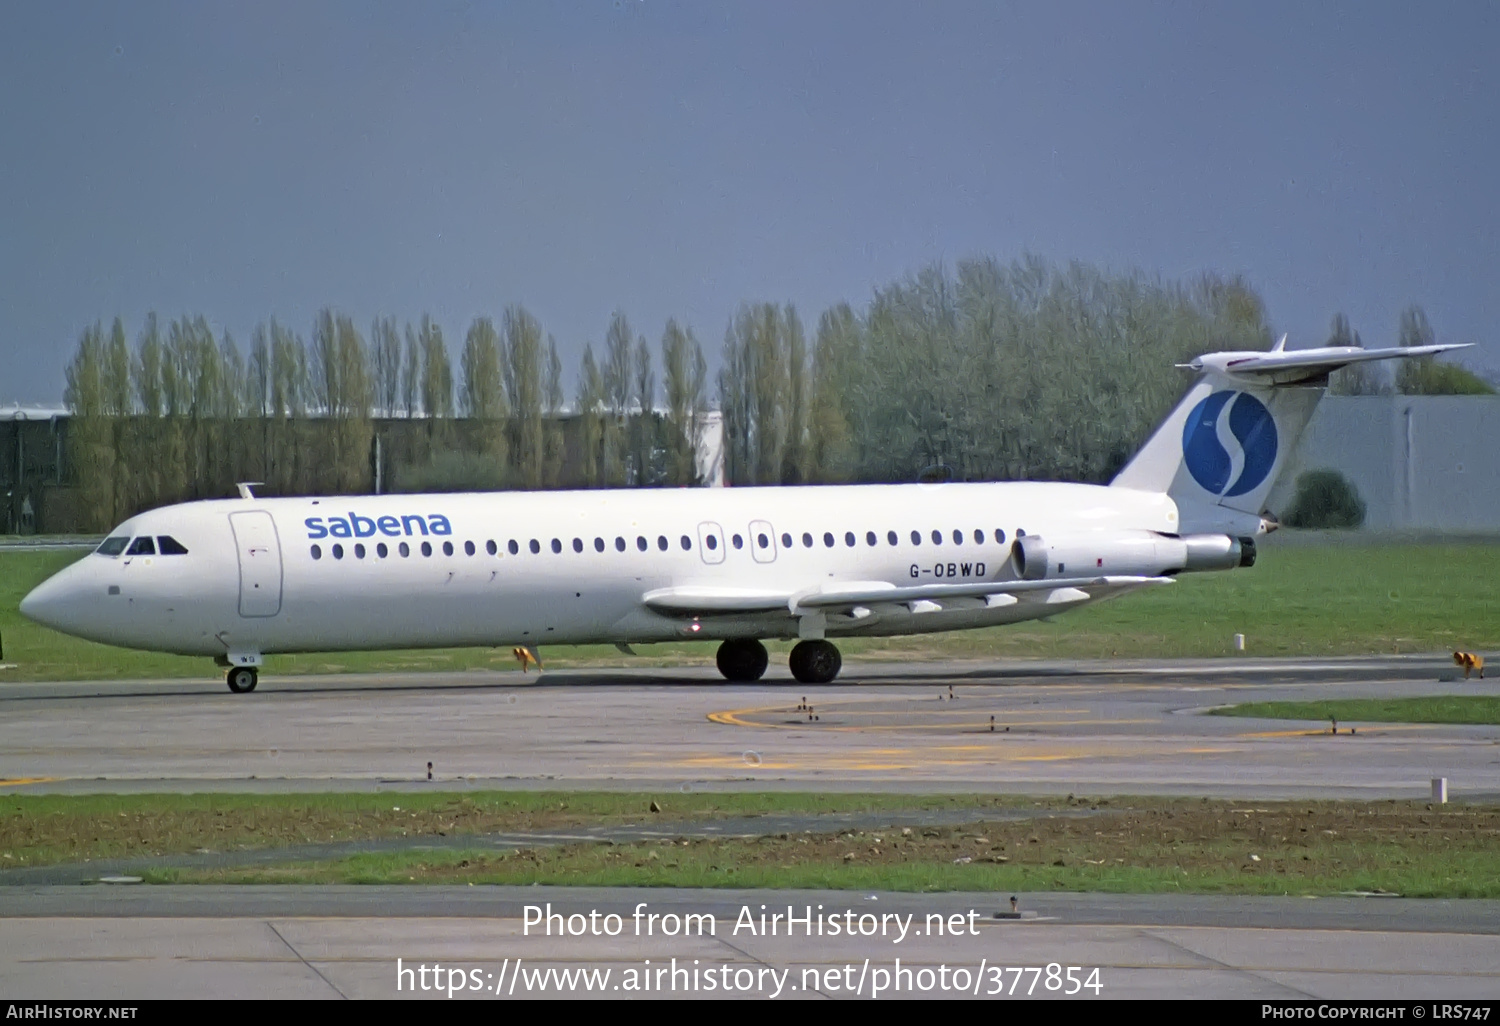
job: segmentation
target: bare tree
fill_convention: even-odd
[[[421,350],[418,338],[411,325],[407,324],[404,331],[405,341],[400,381],[400,409],[404,416],[410,418],[418,412],[420,396],[421,368]]]
[[[374,386],[375,405],[380,416],[391,417],[401,407],[402,393],[402,340],[393,317],[378,317],[373,321],[370,346]]]

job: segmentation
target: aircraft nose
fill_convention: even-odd
[[[53,577],[34,588],[20,601],[19,612],[26,618],[42,625],[51,627],[55,626],[57,609],[62,602],[62,589],[58,585],[57,578]]]
[[[24,597],[19,606],[19,612],[29,620],[56,630],[70,633],[76,631],[79,612],[78,604],[80,580],[70,567],[40,584]]]

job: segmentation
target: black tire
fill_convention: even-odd
[[[258,671],[252,667],[234,667],[229,670],[226,676],[226,681],[230,691],[236,693],[246,693],[254,691],[258,682]]]
[[[727,640],[720,645],[716,657],[717,668],[725,678],[734,682],[753,682],[760,679],[768,666],[769,658],[764,645],[757,640]]]
[[[809,640],[798,643],[789,655],[789,668],[797,681],[806,684],[826,684],[832,682],[841,670],[841,654],[835,645],[825,640]]]

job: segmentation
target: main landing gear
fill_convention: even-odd
[[[835,645],[825,640],[806,640],[798,643],[790,652],[789,667],[796,681],[806,684],[828,684],[836,678],[841,668],[841,655]],[[728,681],[746,683],[760,680],[768,665],[768,655],[763,643],[750,639],[727,640],[720,645],[716,659],[718,669]]]
[[[253,667],[246,667],[242,666],[229,669],[226,676],[227,685],[230,691],[236,693],[247,693],[252,691],[256,688],[258,681],[258,671]]]
[[[789,668],[797,681],[806,684],[827,684],[835,679],[841,668],[841,655],[836,646],[825,640],[805,640],[798,643],[792,650],[789,657]]]
[[[725,678],[733,682],[754,682],[762,676],[768,666],[768,654],[763,644],[755,639],[725,640],[719,647],[716,658],[717,667]]]

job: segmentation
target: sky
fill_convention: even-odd
[[[833,302],[867,303],[875,289],[937,262],[1028,253],[1181,280],[1205,271],[1245,275],[1294,349],[1323,342],[1333,313],[1344,311],[1367,345],[1393,344],[1401,309],[1420,302],[1442,341],[1480,343],[1463,362],[1488,374],[1500,368],[1500,5],[1479,3],[836,2],[589,0],[561,3],[14,2],[0,4],[0,401],[56,402],[81,330],[121,315],[133,339],[147,312],[202,314],[245,347],[254,324],[273,316],[308,335],[316,310],[332,305],[366,327],[376,315],[437,319],[456,354],[470,319],[522,302],[556,338],[570,375],[587,341],[599,347],[614,309],[656,345],[668,317],[690,324],[715,364],[727,322],[742,301],[794,302],[809,328]]]

